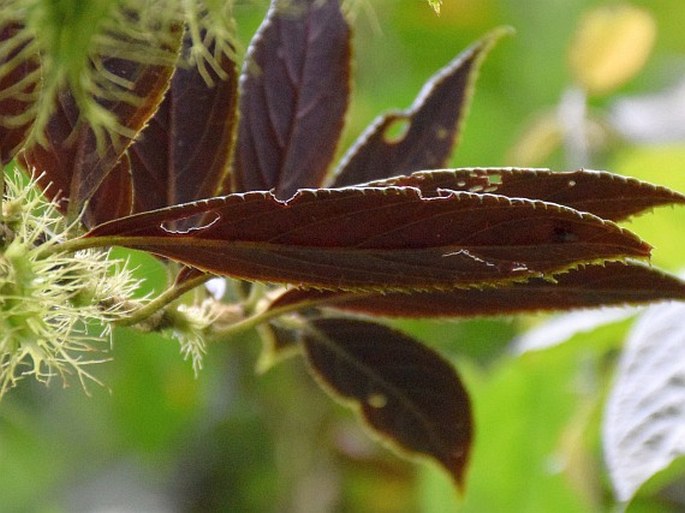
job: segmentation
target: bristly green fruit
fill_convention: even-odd
[[[33,181],[26,185],[16,178],[7,181],[1,221],[6,233],[0,253],[0,398],[24,376],[32,376],[42,382],[47,382],[54,376],[60,376],[65,383],[68,375],[76,375],[83,386],[88,380],[97,381],[86,369],[87,365],[103,360],[89,356],[107,349],[107,337],[114,322],[128,315],[127,300],[138,285],[121,261],[108,259],[108,251],[88,250],[66,253],[56,249],[67,233],[68,227],[54,205],[46,202]],[[91,335],[90,328],[99,330]]]

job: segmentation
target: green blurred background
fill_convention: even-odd
[[[195,379],[190,363],[181,359],[176,341],[123,328],[115,332],[110,361],[94,370],[107,388],[91,385],[86,396],[78,385],[44,387],[27,380],[9,394],[0,405],[0,513],[150,513],[205,512],[390,513],[617,512],[602,462],[599,429],[607,388],[629,321],[609,325],[545,350],[519,354],[511,349],[514,338],[545,319],[537,317],[459,321],[402,321],[393,323],[453,359],[472,393],[477,423],[477,438],[465,494],[459,495],[442,472],[430,464],[405,462],[372,440],[349,411],[334,403],[311,381],[300,358],[289,359],[260,376],[254,370],[261,346],[257,334],[248,334],[226,345],[210,347],[203,371]],[[374,117],[389,108],[408,108],[424,81],[468,45],[497,26],[514,26],[516,34],[501,41],[485,61],[461,143],[453,158],[453,166],[531,166],[564,169],[577,163],[562,144],[564,119],[556,114],[564,97],[575,88],[568,62],[569,47],[584,12],[608,2],[581,0],[445,0],[439,17],[421,0],[361,0],[354,7],[355,76],[353,100],[341,153]],[[631,114],[625,100],[670,92],[685,80],[685,3],[680,0],[632,1],[646,9],[657,23],[657,39],[646,65],[632,79],[606,93],[589,96],[587,118],[593,125],[590,150],[583,165],[635,176],[685,191],[685,113],[667,135],[623,133],[620,118]],[[665,208],[629,224],[655,246],[653,263],[677,272],[685,263],[680,241],[685,211]],[[235,9],[241,41],[246,47],[267,7],[264,1],[238,1]],[[152,257],[132,256],[149,290],[162,287],[164,272]],[[657,493],[635,503],[630,511],[685,511],[685,506],[665,503]],[[668,126],[669,120],[642,119],[638,125]]]

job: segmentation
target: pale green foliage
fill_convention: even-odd
[[[441,7],[442,3],[442,0],[428,0],[428,2],[438,15],[440,12]]]

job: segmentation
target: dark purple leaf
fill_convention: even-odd
[[[534,278],[524,283],[516,283],[505,286],[464,289],[436,292],[365,294],[299,289],[294,289],[283,294],[270,305],[270,309],[293,307],[329,306],[341,310],[372,315],[414,317],[458,317],[504,315],[540,311],[569,310],[569,309],[646,303],[663,300],[685,300],[685,284],[677,278],[640,264],[615,262],[602,265],[583,266],[556,276],[554,280]]]
[[[274,190],[278,198],[287,199],[299,188],[320,186],[334,153],[342,128],[349,95],[349,64],[350,58],[349,29],[341,13],[338,0],[274,0],[267,16],[249,48],[241,82],[240,117],[234,163],[235,191]]]
[[[650,247],[629,232],[597,217],[554,204],[530,200],[514,200],[501,196],[456,192],[449,196],[424,199],[416,188],[323,189],[316,191],[301,191],[288,201],[280,201],[267,191],[236,194],[135,215],[101,225],[90,232],[88,237],[106,237],[102,244],[116,244],[155,253],[210,272],[246,279],[288,283],[333,289],[429,290],[473,286],[528,278],[562,270],[581,262],[649,256]],[[183,233],[169,229],[169,223],[199,215],[206,216],[207,225]]]
[[[399,176],[366,184],[370,186],[410,186],[419,188],[425,196],[437,196],[455,191],[463,191],[492,193],[514,198],[524,198],[537,199],[565,205],[581,211],[589,212],[603,218],[618,221],[653,207],[670,204],[685,204],[685,196],[669,189],[626,177],[602,171],[584,170],[557,172],[545,169],[503,168],[464,168],[460,169],[445,169],[419,172],[406,176]]]
[[[208,84],[196,66],[177,68],[165,97],[154,116],[130,149],[135,196],[134,209],[139,212],[192,201],[230,192],[226,189],[229,160],[236,118],[237,90],[237,74],[234,62],[223,53],[217,56],[217,63],[221,68],[221,76],[210,66],[206,70],[212,83]],[[187,52],[191,43],[186,35],[185,48]],[[209,44],[208,52],[214,53],[214,44]]]
[[[380,117],[366,130],[344,157],[337,171],[333,183],[335,187],[353,185],[425,169],[432,169],[445,166],[458,138],[470,100],[476,75],[481,62],[489,50],[505,31],[499,29],[463,52],[430,79],[416,98],[411,108],[404,112],[393,112]],[[389,136],[398,125],[403,129],[403,134],[396,138]]]
[[[101,133],[99,142],[95,131],[84,119],[69,88],[63,88],[59,93],[54,111],[44,130],[43,140],[34,142],[22,154],[23,165],[28,168],[35,168],[44,173],[40,182],[49,197],[57,202],[64,211],[76,216],[86,201],[92,197],[133,140],[126,135],[108,130]],[[156,110],[164,95],[174,68],[172,64],[149,65],[122,58],[103,58],[103,66],[110,74],[131,85],[130,89],[112,81],[112,87],[119,88],[117,95],[125,95],[136,100],[115,100],[102,97],[95,98],[100,105],[112,113],[126,133],[138,133]],[[170,54],[176,53],[178,47],[170,48],[165,45],[162,49]],[[177,29],[179,46],[181,31]]]
[[[401,452],[433,458],[443,466],[459,486],[463,488],[464,476],[472,443],[472,417],[468,394],[451,364],[434,352],[406,335],[381,325],[370,322],[342,319],[319,319],[310,321],[304,331],[303,344],[314,375],[325,388],[344,400],[352,402],[372,430]]]
[[[126,152],[107,176],[88,203],[85,213],[84,222],[85,226],[95,226],[111,220],[117,219],[131,214],[133,195],[130,171],[130,161]]]
[[[21,21],[9,18],[0,20],[0,168],[9,162],[16,154],[24,143],[33,125],[35,117],[35,106],[40,87],[40,59],[32,38]]]

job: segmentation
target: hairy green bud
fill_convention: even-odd
[[[111,325],[128,314],[128,299],[139,284],[132,277],[124,262],[110,259],[107,251],[89,250],[65,252],[58,249],[69,230],[55,205],[46,202],[33,181],[23,186],[18,174],[6,184],[1,223],[10,234],[0,246],[0,398],[25,375],[46,383],[54,376],[60,376],[65,383],[68,376],[74,374],[85,387],[86,380],[95,380],[86,369],[87,365],[102,361],[102,357],[91,357],[108,349]]]

